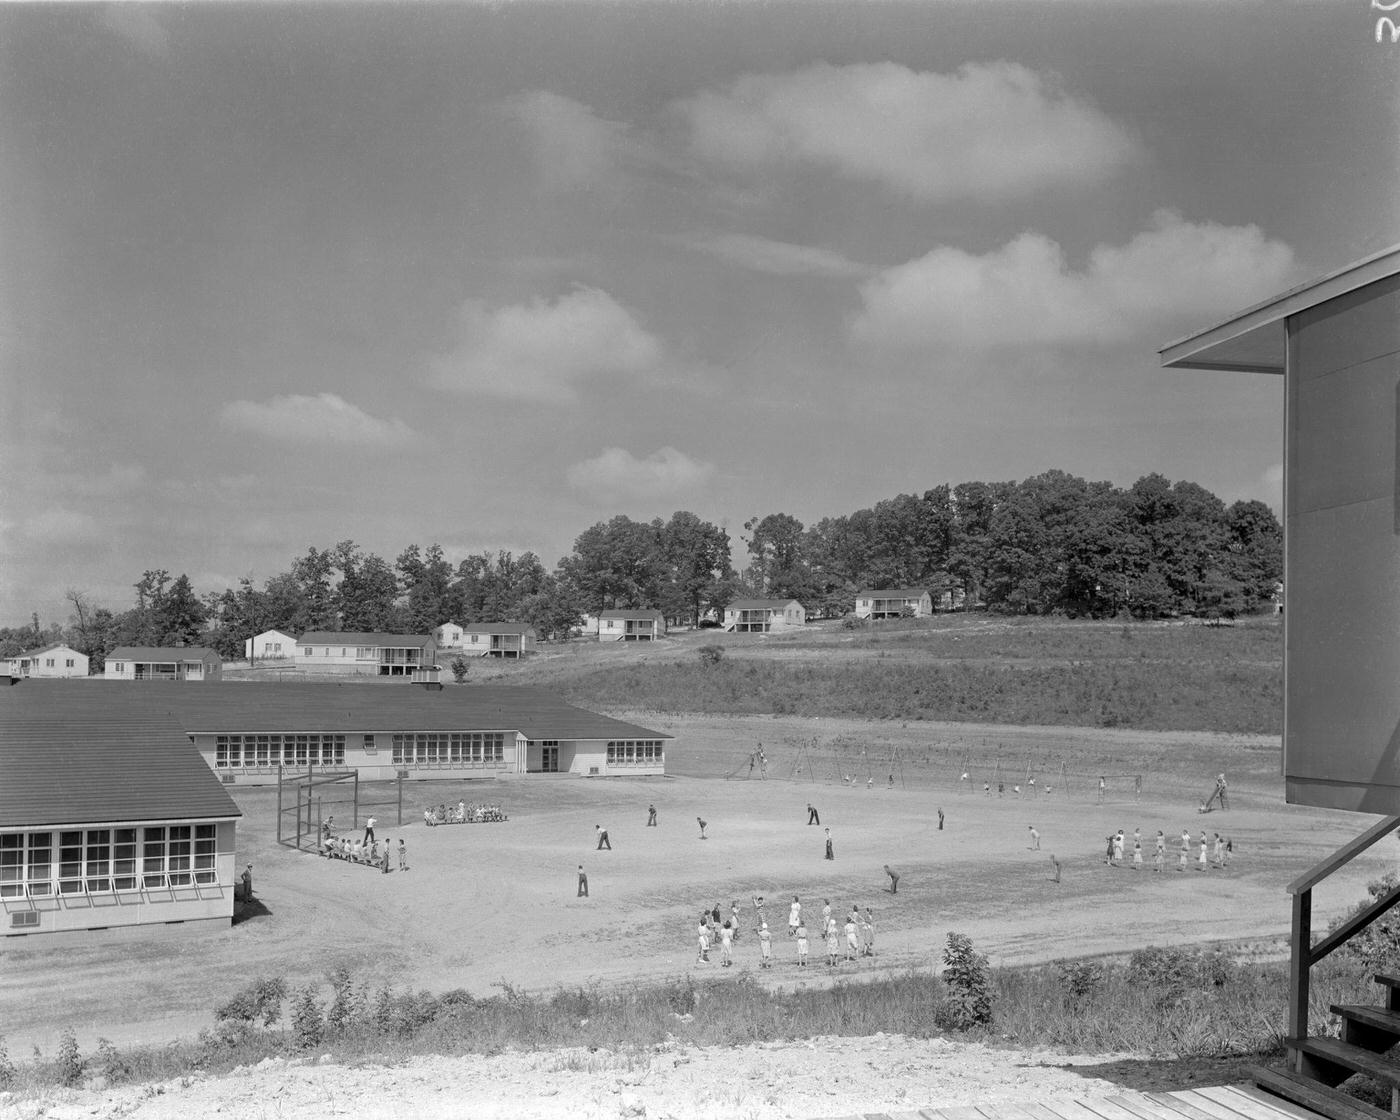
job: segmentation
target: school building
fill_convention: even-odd
[[[660,775],[665,773],[665,749],[672,736],[578,708],[539,688],[485,685],[392,687],[368,682],[228,682],[195,687],[154,686],[137,691],[151,711],[170,714],[208,765],[225,785],[276,785],[280,766],[300,771],[356,770],[364,780],[415,779],[457,779],[553,773],[587,776]],[[66,707],[74,682],[27,681],[10,688],[48,694],[54,708]],[[108,693],[112,689],[95,681],[86,688]]]
[[[233,916],[238,808],[193,747],[183,727],[167,712],[141,701],[147,690],[92,682],[28,680],[0,691],[0,916],[0,936],[177,926],[192,930],[230,925]]]

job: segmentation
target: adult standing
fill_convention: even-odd
[[[834,860],[834,846],[829,827],[825,831],[825,859],[829,861]]]
[[[708,823],[703,819],[697,816],[697,822],[699,826],[701,840],[707,839],[705,831]]]
[[[1037,829],[1032,825],[1029,826],[1030,840],[1031,838],[1030,850],[1040,850],[1040,835]]]
[[[653,802],[652,804],[649,804],[648,817],[646,824],[647,826],[652,827],[657,826],[657,811]]]
[[[577,887],[577,897],[589,897],[589,893],[588,880],[583,865],[579,865],[577,875],[578,884]]]
[[[373,815],[367,817],[363,843],[368,846],[375,841],[375,837],[374,828],[377,821]]]
[[[897,894],[898,883],[900,876],[898,872],[892,869],[887,863],[883,868],[890,881],[890,890],[891,894]]]
[[[810,801],[807,805],[808,816],[807,825],[820,825],[820,820],[818,811]]]
[[[938,824],[938,830],[942,831],[944,828],[944,812],[941,807],[937,810]]]
[[[597,846],[596,850],[611,850],[610,842],[607,830],[602,829],[600,825],[595,825],[597,836]]]
[[[246,866],[241,876],[243,899],[245,903],[251,902],[253,895],[253,882],[252,869],[253,865],[249,862]]]

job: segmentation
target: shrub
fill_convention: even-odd
[[[5,1089],[16,1083],[18,1072],[9,1055],[3,1036],[0,1036],[0,1089]]]
[[[1149,989],[1160,999],[1171,1001],[1179,1000],[1188,992],[1223,987],[1233,979],[1237,966],[1223,953],[1199,949],[1149,947],[1133,952],[1128,965],[1127,979],[1130,985]]]
[[[969,936],[949,931],[943,953],[944,968],[942,978],[948,992],[947,1022],[951,1028],[961,1030],[989,1025],[992,1017],[992,1004],[989,966],[986,956],[976,952]]]
[[[712,666],[719,665],[723,660],[725,653],[724,647],[717,644],[710,644],[698,648],[696,652],[703,665]]]
[[[1101,963],[1094,961],[1066,961],[1059,964],[1058,973],[1061,986],[1065,994],[1067,1004],[1072,1008],[1077,1008],[1099,993],[1103,986],[1105,977],[1104,969]]]
[[[1367,970],[1386,971],[1400,964],[1400,907],[1383,915],[1347,942],[1338,950],[1338,954],[1360,962]],[[1330,931],[1368,907],[1400,885],[1400,877],[1394,872],[1388,872],[1382,877],[1367,883],[1368,898],[1358,904],[1331,924]]]
[[[216,1020],[250,1023],[260,1016],[265,1027],[275,1025],[281,1018],[282,1002],[286,995],[286,984],[284,979],[278,978],[260,978],[215,1009]]]
[[[297,995],[293,1012],[292,1021],[295,1043],[298,1049],[305,1050],[313,1048],[321,1042],[325,1032],[325,1025],[321,1009],[317,1001],[315,987],[307,984]]]
[[[469,666],[465,658],[459,656],[450,661],[450,668],[453,674],[454,681],[459,684],[464,683],[468,675],[469,670]]]
[[[98,1056],[100,1063],[102,1076],[106,1078],[109,1085],[121,1084],[131,1080],[133,1070],[130,1064],[120,1053],[112,1042],[104,1037],[98,1039]]]
[[[59,1084],[66,1087],[72,1087],[80,1083],[84,1070],[84,1065],[75,1036],[70,1028],[65,1028],[60,1037],[55,1063],[55,1077]]]
[[[365,1003],[365,994],[354,987],[352,975],[348,967],[340,965],[332,969],[328,977],[332,990],[332,999],[325,1016],[325,1027],[329,1034],[345,1034],[361,1018]]]

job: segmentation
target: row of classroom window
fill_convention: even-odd
[[[191,825],[0,834],[0,898],[103,893],[217,883],[215,824]]]
[[[327,766],[344,766],[347,736],[340,734],[300,734],[292,735],[239,735],[215,736],[215,769]],[[392,735],[392,764],[399,765],[456,763],[465,765],[503,763],[506,734],[501,732],[479,733],[408,733]],[[607,743],[608,764],[660,764],[664,759],[660,740],[620,740]],[[363,735],[363,749],[371,754],[377,749],[374,735]]]
[[[658,740],[623,740],[609,742],[607,749],[607,761],[609,765],[646,764],[661,764],[664,759],[662,742]]]

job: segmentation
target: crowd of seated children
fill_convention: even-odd
[[[321,855],[331,859],[341,859],[371,866],[386,867],[389,859],[389,843],[380,844],[377,840],[366,844],[362,839],[339,836],[327,833],[323,837],[321,845]]]
[[[483,803],[468,803],[460,800],[455,807],[441,803],[437,808],[429,807],[424,809],[424,823],[429,826],[459,823],[476,823],[504,821],[508,819],[499,804]]]

